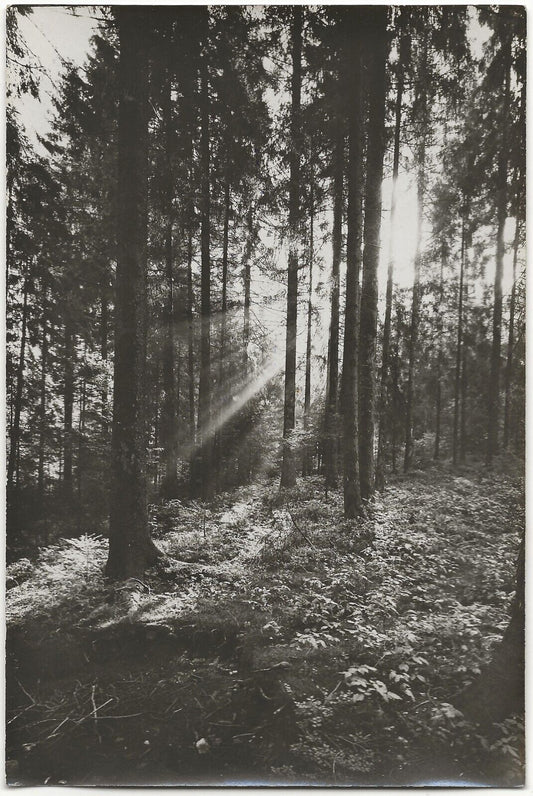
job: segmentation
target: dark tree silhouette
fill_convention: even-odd
[[[298,226],[300,219],[300,161],[302,144],[301,117],[301,70],[303,13],[301,7],[295,6],[292,10],[291,35],[291,54],[292,62],[291,95],[290,164],[289,207],[289,245],[287,291],[287,319],[285,373],[285,389],[283,435],[284,440],[281,479],[281,485],[285,487],[293,487],[296,480],[296,472],[292,442],[290,438],[295,426],[296,398],[296,345],[297,323],[298,273]]]
[[[118,153],[118,248],[115,299],[115,348],[112,447],[112,479],[109,536],[109,554],[105,574],[116,579],[139,575],[158,558],[158,551],[150,538],[147,518],[146,491],[146,428],[145,405],[146,326],[147,159],[148,94],[147,19],[145,10],[128,7],[116,9],[120,47],[119,83],[120,91]]]
[[[362,60],[362,41],[363,37],[358,8],[346,9],[344,21],[347,39],[345,46],[346,67],[345,101],[348,108],[348,155],[347,174],[348,190],[346,272],[346,293],[342,388],[344,482],[344,510],[346,518],[353,518],[360,513],[362,505],[359,478],[358,375],[358,314],[360,299],[359,281],[362,258],[362,217],[363,183],[362,153],[363,141]]]

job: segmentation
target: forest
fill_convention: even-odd
[[[86,48],[73,60],[50,40],[56,18],[43,6],[10,6],[6,12],[6,457],[7,779],[9,784],[130,785],[522,785],[524,778],[526,12],[519,5],[215,5],[205,6],[54,6],[56,14],[93,20]],[[32,28],[53,47],[61,65],[56,75],[34,50]],[[50,104],[45,133],[32,131],[27,102],[39,107]]]

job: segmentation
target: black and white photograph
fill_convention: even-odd
[[[525,784],[526,6],[349,4],[29,5],[5,6],[5,469],[6,781],[9,786],[365,788],[518,788]]]

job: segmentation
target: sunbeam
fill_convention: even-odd
[[[246,381],[235,394],[231,395],[229,401],[218,411],[213,411],[212,419],[202,431],[202,444],[190,443],[183,448],[181,452],[182,457],[188,458],[205,443],[212,440],[217,432],[232,418],[274,378],[283,369],[284,363],[282,352],[276,350],[274,354],[264,360],[259,370],[250,377]]]

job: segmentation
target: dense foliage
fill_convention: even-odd
[[[8,567],[10,648],[22,661],[17,676],[30,698],[13,682],[11,693],[9,750],[31,781],[94,783],[107,775],[101,767],[102,740],[113,752],[115,775],[121,782],[181,781],[196,776],[296,782],[399,784],[440,780],[507,785],[519,782],[523,756],[521,718],[503,716],[494,724],[478,723],[478,716],[461,703],[461,694],[484,671],[508,621],[523,496],[517,475],[435,466],[407,478],[397,477],[364,522],[343,521],[340,495],[324,501],[317,476],[281,497],[273,480],[220,495],[215,503],[184,505],[176,501],[151,508],[156,541],[172,559],[158,574],[111,589],[101,577],[107,551],[104,538],[93,536],[62,540],[43,551],[36,562],[22,559]],[[207,755],[198,755],[198,740],[207,741]],[[92,711],[91,692],[98,710]]]
[[[281,352],[267,355],[283,298],[285,245],[296,236],[300,289],[298,319],[308,327],[307,349],[297,345],[295,428],[285,427],[286,444],[307,473],[319,471],[335,484],[338,419],[337,375],[344,324],[333,318],[327,343],[329,288],[324,249],[332,233],[337,270],[347,226],[330,215],[342,211],[350,166],[349,127],[343,95],[352,90],[342,30],[350,19],[332,10],[306,10],[303,16],[301,65],[304,83],[297,118],[290,116],[290,13],[282,9],[259,12],[219,6],[211,11],[206,34],[207,108],[201,95],[202,28],[197,13],[156,14],[148,55],[151,65],[149,137],[147,417],[149,494],[180,497],[247,481],[259,467],[264,446],[251,431],[265,412],[279,414]],[[435,8],[423,13],[389,11],[388,124],[395,125],[385,156],[416,176],[423,233],[418,239],[415,293],[393,283],[402,232],[390,233],[388,310],[378,336],[387,350],[380,372],[381,396],[369,394],[380,429],[380,465],[398,467],[405,438],[416,455],[439,456],[489,455],[487,428],[500,428],[502,444],[523,450],[524,348],[523,207],[524,187],[524,90],[523,19],[515,9],[466,13]],[[114,278],[116,263],[116,157],[119,92],[116,23],[100,23],[84,67],[66,63],[56,98],[53,128],[36,156],[17,115],[17,95],[38,91],[39,74],[20,36],[16,10],[9,13],[10,95],[8,101],[8,393],[10,550],[23,549],[75,519],[77,531],[105,530],[112,393]],[[209,124],[209,314],[209,395],[199,395],[206,283],[201,287],[202,113]],[[290,222],[287,202],[293,135],[300,159],[298,208]],[[208,478],[194,473],[198,445],[209,448],[214,461]],[[267,426],[268,449],[277,443],[281,429],[276,420]],[[202,401],[210,408],[207,432],[198,414]],[[473,32],[480,22],[486,40],[482,54]],[[369,339],[371,357],[379,363],[379,347]],[[342,309],[345,287],[342,269],[338,281]],[[503,259],[512,272],[502,280]],[[322,404],[326,374],[329,392]]]

